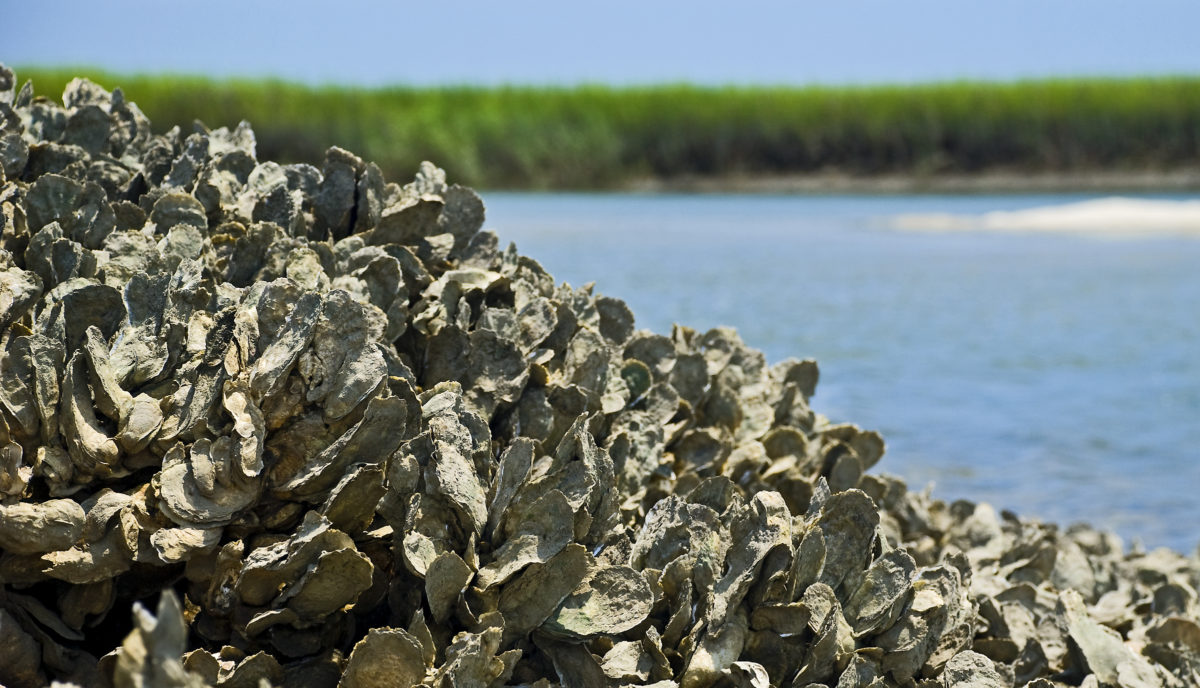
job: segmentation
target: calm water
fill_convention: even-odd
[[[674,321],[699,329],[730,324],[773,362],[789,356],[817,358],[823,375],[812,405],[831,418],[882,431],[889,451],[876,470],[903,476],[916,488],[933,483],[935,497],[984,501],[1030,516],[1061,522],[1087,521],[1118,531],[1126,540],[1192,551],[1200,536],[1200,239],[1104,240],[1062,235],[942,234],[904,233],[885,228],[883,219],[900,213],[979,213],[1077,201],[1086,196],[824,197],[487,194],[488,227],[542,263],[558,279],[578,286],[594,280],[597,290],[627,300],[642,327],[666,333]]]

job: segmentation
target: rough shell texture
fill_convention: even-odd
[[[729,329],[645,333],[622,302],[556,282],[534,261],[482,231],[483,203],[426,163],[408,185],[385,183],[375,166],[335,147],[318,166],[259,162],[251,128],[156,132],[134,104],[85,80],[70,84],[61,105],[39,98],[0,68],[0,582],[0,683],[14,688],[59,682],[124,686],[628,685],[683,686],[1180,686],[1200,684],[1197,561],[1166,551],[1124,551],[1115,537],[1081,527],[1063,530],[965,502],[943,503],[869,470],[885,452],[878,434],[827,420],[808,407],[818,376],[813,361],[768,362]]]

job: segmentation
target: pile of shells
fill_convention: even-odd
[[[979,686],[1187,686],[1200,684],[1199,562],[1168,551],[1126,552],[1114,537],[1079,526],[1065,531],[966,502],[944,503],[868,471],[885,452],[878,434],[830,422],[808,406],[818,378],[814,362],[790,360],[771,366],[731,330],[639,332],[624,302],[555,282],[537,263],[483,231],[484,204],[427,163],[408,185],[387,184],[375,166],[334,147],[320,167],[259,162],[251,128],[155,132],[136,105],[85,80],[73,81],[58,106],[0,67],[0,683],[13,688],[58,682],[90,686],[625,686]]]

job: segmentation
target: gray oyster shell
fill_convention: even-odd
[[[251,686],[517,685],[776,686],[1184,686],[1200,684],[1200,562],[1169,551],[1125,551],[1114,536],[1082,527],[1061,529],[966,502],[943,503],[872,470],[886,449],[878,433],[829,421],[809,407],[819,375],[814,361],[786,360],[771,367],[732,330],[641,332],[622,301],[556,283],[537,263],[483,231],[484,202],[427,162],[408,184],[387,183],[376,166],[335,147],[318,166],[259,162],[250,126],[158,133],[123,93],[75,79],[60,104],[38,97],[0,66],[0,683],[12,687],[58,685]]]

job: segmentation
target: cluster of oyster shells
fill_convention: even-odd
[[[1169,550],[1125,552],[1115,537],[1083,527],[1062,530],[964,501],[946,505],[887,476],[866,473],[885,452],[878,434],[831,422],[809,409],[818,374],[813,361],[768,362],[730,330],[639,332],[624,302],[556,282],[539,264],[483,231],[483,202],[427,163],[407,185],[386,183],[376,166],[334,147],[320,167],[259,162],[251,128],[155,132],[136,105],[85,80],[72,81],[58,106],[0,66],[0,682],[7,686],[390,686],[863,686],[1184,686],[1200,684],[1199,564]]]

